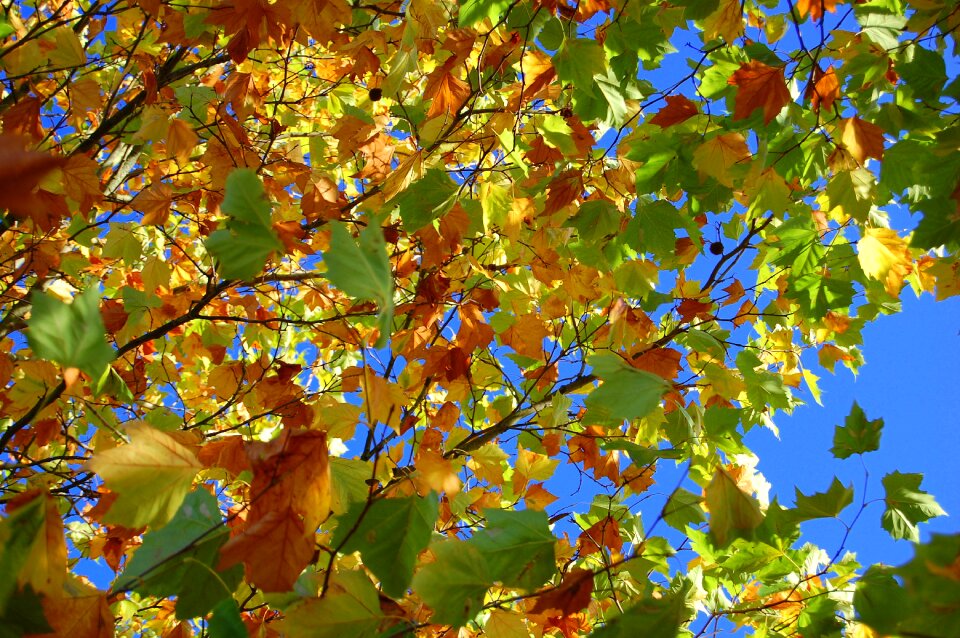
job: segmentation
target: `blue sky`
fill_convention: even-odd
[[[775,419],[780,429],[779,441],[769,430],[755,429],[745,438],[761,459],[758,468],[768,479],[782,502],[793,503],[795,485],[807,494],[826,490],[834,476],[856,488],[855,501],[840,517],[849,523],[862,499],[865,471],[868,475],[867,500],[883,499],[882,476],[893,471],[924,474],[922,488],[933,495],[950,516],[939,517],[920,525],[922,539],[932,532],[960,533],[960,473],[957,466],[960,449],[960,423],[956,403],[960,379],[960,296],[937,302],[928,293],[918,300],[909,289],[903,292],[903,312],[879,318],[864,329],[862,350],[866,363],[856,376],[838,364],[836,374],[821,376],[823,407],[810,403]],[[851,533],[845,548],[856,552],[862,565],[880,562],[899,565],[913,556],[909,541],[894,541],[880,525],[883,503],[877,501],[868,506]],[[855,399],[870,419],[885,419],[879,451],[839,461],[830,453],[835,425],[842,425]],[[839,547],[845,529],[839,522],[830,520],[805,523],[802,531],[831,554]]]

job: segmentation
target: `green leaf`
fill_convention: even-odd
[[[99,379],[107,365],[115,358],[115,352],[106,341],[104,324],[99,311],[99,293],[93,286],[75,297],[70,304],[65,303],[48,293],[35,292],[31,297],[32,310],[28,325],[27,340],[36,356],[56,362],[65,367],[78,368],[95,379]]]
[[[132,588],[139,593],[156,596],[177,596],[177,618],[185,619],[205,615],[221,601],[230,597],[241,576],[242,567],[218,574],[215,568],[220,548],[229,538],[229,530],[224,526],[216,498],[203,488],[189,493],[167,526],[149,531],[118,579],[116,589]]]
[[[384,618],[377,591],[364,572],[340,570],[334,574],[323,597],[308,599],[296,604],[285,611],[284,635],[295,636],[309,636],[313,638],[373,638],[379,634],[379,627]]]
[[[907,47],[903,60],[897,63],[896,68],[901,77],[912,89],[916,98],[936,103],[947,81],[946,64],[943,56],[917,45]]]
[[[796,487],[796,506],[792,514],[798,522],[820,518],[832,518],[838,516],[840,512],[852,503],[854,492],[851,485],[846,487],[835,477],[827,492],[813,494],[808,496],[804,494]]]
[[[207,626],[209,638],[247,638],[248,633],[240,615],[239,607],[233,598],[221,600],[213,609]]]
[[[882,481],[885,491],[885,499],[886,509],[881,518],[882,526],[896,539],[907,539],[919,543],[919,531],[917,524],[938,516],[946,515],[945,511],[937,504],[933,496],[919,489],[923,478],[922,474],[903,474],[899,472],[892,472],[884,477]]]
[[[242,168],[232,171],[226,180],[224,199],[221,205],[222,212],[227,215],[226,228],[215,231],[206,241],[207,251],[218,260],[218,273],[226,279],[250,280],[262,272],[271,253],[283,249],[283,245],[272,228],[271,215],[272,206],[267,198],[263,184],[256,172],[251,169]]]
[[[459,27],[469,27],[486,18],[492,18],[495,22],[501,18],[512,3],[512,0],[464,0],[460,5],[458,19]]]
[[[369,495],[369,486],[367,482],[373,476],[373,466],[370,462],[339,457],[331,457],[329,461],[331,474],[331,508],[334,514],[339,515],[345,513],[352,504],[365,501]]]
[[[628,609],[622,614],[610,620],[590,635],[591,638],[674,638],[681,634],[681,626],[689,617],[683,596],[671,592],[659,598],[645,598]]]
[[[590,393],[584,402],[589,412],[585,418],[593,423],[616,424],[626,419],[642,418],[653,412],[660,404],[662,396],[669,390],[669,384],[661,377],[655,374],[630,367],[617,354],[607,352],[595,354],[589,358],[588,362],[593,368],[595,373],[602,381],[601,385]]]
[[[413,589],[433,611],[432,622],[460,627],[473,618],[481,609],[486,592],[495,580],[491,575],[487,558],[475,546],[467,542],[456,540],[449,540],[430,546],[436,561],[427,564],[418,571],[413,580]]]
[[[35,498],[9,516],[0,520],[0,592],[0,614],[5,613],[10,602],[18,600],[14,592],[17,585],[17,577],[24,563],[30,554],[30,550],[43,526],[45,518],[43,503],[43,499]]]
[[[383,347],[390,335],[394,310],[393,297],[393,277],[382,231],[377,223],[369,223],[360,233],[355,241],[343,224],[333,223],[330,248],[323,256],[328,269],[327,276],[334,285],[355,298],[373,300],[379,305],[378,322],[380,334],[376,347]]]
[[[719,546],[725,546],[735,538],[749,538],[755,529],[761,525],[764,517],[755,498],[741,490],[734,479],[721,467],[717,467],[710,483],[706,488],[704,501],[710,514],[710,531],[713,538]]]
[[[796,279],[791,286],[791,294],[797,301],[806,316],[815,319],[822,318],[832,309],[840,307],[847,307],[853,302],[854,288],[852,282],[840,280],[811,273]]]
[[[6,611],[0,611],[0,638],[19,638],[24,635],[45,634],[53,632],[53,628],[49,624],[46,618],[42,604],[42,598],[28,586],[23,589],[13,592],[6,601]],[[11,579],[14,584],[16,579]]]
[[[380,579],[382,588],[387,595],[399,599],[404,595],[410,583],[419,553],[428,546],[438,515],[438,499],[435,493],[422,498],[416,496],[375,500],[368,506],[366,501],[354,503],[340,519],[332,542],[336,547],[343,543],[342,550],[346,552],[359,551],[367,568]]]
[[[468,542],[482,553],[492,577],[506,586],[532,590],[552,578],[556,572],[554,557],[556,540],[549,528],[548,518],[545,512],[532,510],[510,511],[488,509],[483,512],[488,524],[484,530],[475,534]]]
[[[399,213],[405,230],[410,233],[417,231],[439,218],[451,209],[456,202],[458,187],[445,170],[438,168],[431,168],[426,171],[424,176],[392,199],[389,203],[399,207]]]
[[[604,72],[606,68],[606,58],[602,47],[593,39],[573,38],[565,41],[563,45],[553,58],[553,64],[561,81],[571,83],[575,86],[588,87],[592,86],[592,79],[595,74]]]
[[[666,523],[677,530],[684,531],[688,525],[699,525],[707,520],[701,505],[703,501],[702,497],[682,488],[678,488],[672,493],[663,508],[663,518]]]
[[[861,454],[879,449],[881,433],[884,423],[883,419],[868,420],[865,414],[858,404],[854,402],[849,415],[845,418],[845,426],[836,426],[831,451],[836,458],[843,459],[847,458],[854,454]]]

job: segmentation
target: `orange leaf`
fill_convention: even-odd
[[[813,70],[813,75],[812,80],[807,88],[806,97],[810,99],[811,103],[811,108],[815,111],[819,113],[821,106],[827,109],[831,108],[835,100],[839,99],[840,95],[840,87],[838,79],[834,71],[832,64],[825,73],[817,64]]]
[[[198,453],[198,460],[207,468],[216,467],[224,469],[234,475],[252,469],[249,460],[244,450],[244,442],[242,436],[228,436],[223,438],[206,443]]]
[[[808,13],[814,21],[819,21],[822,17],[825,10],[835,14],[836,6],[840,0],[797,0],[796,7],[798,13],[801,18],[805,17]]]
[[[224,569],[243,561],[248,580],[265,592],[281,592],[290,591],[300,574],[311,561],[315,548],[313,534],[306,531],[302,519],[290,508],[271,511],[231,539],[221,548],[219,569]]]
[[[429,77],[424,91],[423,100],[430,100],[430,107],[427,113],[427,119],[437,116],[445,111],[453,117],[470,97],[471,93],[470,85],[454,76],[447,66],[437,68]]]
[[[757,60],[742,64],[727,82],[738,87],[735,103],[734,119],[738,120],[748,118],[758,107],[764,110],[764,124],[768,123],[778,115],[783,107],[791,101],[791,95],[786,85],[783,67],[771,67]]]
[[[684,96],[680,95],[671,95],[666,97],[667,105],[661,109],[649,122],[664,128],[680,123],[698,114],[698,109],[694,103]]]
[[[647,351],[631,361],[631,365],[636,368],[648,371],[663,377],[669,381],[673,380],[679,372],[680,368],[681,353],[674,349],[658,347]]]
[[[253,477],[250,488],[251,501],[249,520],[254,521],[267,516],[273,512],[289,509],[302,516],[305,529],[312,533],[330,512],[330,472],[325,432],[306,430],[292,431],[286,428],[278,438],[268,443],[252,442],[246,444],[247,453],[253,467]]]
[[[169,217],[172,200],[172,189],[169,184],[159,183],[154,183],[139,193],[133,202],[133,206],[144,213],[142,225],[164,225]]]
[[[86,212],[102,199],[102,193],[98,171],[99,166],[94,160],[82,155],[74,155],[69,158],[62,169],[62,182],[66,195],[78,203],[81,211]]]
[[[528,508],[532,510],[542,511],[548,506],[557,500],[557,497],[545,489],[542,483],[534,483],[529,486],[524,496],[524,500]]]
[[[44,597],[42,601],[45,616],[48,623],[54,631],[50,633],[29,635],[24,638],[113,638],[115,626],[114,619],[104,594],[97,594],[72,598]]]
[[[577,548],[581,557],[600,552],[604,546],[614,552],[618,552],[622,548],[623,542],[620,537],[619,524],[614,518],[607,516],[597,522],[579,535]]]
[[[167,135],[166,142],[168,152],[181,163],[185,163],[189,158],[200,139],[191,126],[187,121],[180,119],[174,119],[170,121]]]
[[[709,302],[704,302],[694,299],[687,298],[682,300],[677,310],[680,315],[683,322],[689,322],[699,317],[704,318],[708,318],[712,316],[711,309],[713,304]]]
[[[844,119],[841,125],[841,140],[843,145],[853,158],[863,165],[869,156],[880,160],[883,154],[883,132],[880,127],[857,117]]]

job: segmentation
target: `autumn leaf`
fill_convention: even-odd
[[[784,78],[784,67],[771,67],[757,60],[742,64],[727,82],[738,87],[735,102],[734,119],[747,119],[757,109],[763,109],[763,120],[765,124],[773,120],[792,99]]]
[[[878,160],[882,159],[884,151],[883,131],[879,126],[856,117],[844,119],[840,125],[841,135],[841,141],[845,149],[860,165],[864,165],[868,157],[872,157]]]
[[[698,110],[695,104],[684,96],[671,96],[665,98],[667,105],[659,110],[655,116],[648,121],[652,124],[656,124],[662,128],[667,128],[673,125],[678,124],[698,114]]]
[[[454,117],[471,95],[471,89],[469,84],[453,75],[452,69],[445,65],[436,69],[429,77],[423,96],[425,100],[429,100],[430,105],[426,117],[431,118],[444,113]]]
[[[828,110],[831,109],[835,101],[840,98],[840,85],[832,64],[825,72],[817,65],[813,68],[811,80],[807,87],[805,97],[810,100],[811,108],[818,113],[822,107]]]
[[[835,13],[837,4],[844,0],[797,0],[796,9],[800,17],[802,18],[809,14],[811,18],[815,21],[821,20],[825,11]]]
[[[702,175],[710,176],[726,186],[732,186],[738,170],[744,172],[748,161],[752,156],[742,135],[735,133],[724,133],[711,138],[696,148],[693,153],[693,164]]]
[[[913,260],[906,240],[900,237],[895,230],[884,228],[867,228],[857,244],[859,263],[869,278],[880,280],[889,294],[898,295],[905,282],[906,277],[912,270]]]
[[[300,573],[307,567],[313,557],[315,544],[312,533],[305,530],[303,519],[291,509],[271,509],[267,513],[228,541],[221,549],[218,569],[225,569],[240,562],[244,564],[247,577],[250,582],[266,592],[282,592],[291,590]]]
[[[594,586],[594,573],[585,569],[574,568],[565,574],[559,586],[549,589],[535,598],[535,602],[529,613],[550,615],[554,612],[558,615],[567,616],[580,611],[589,605]]]
[[[129,443],[94,454],[87,467],[101,476],[105,484],[117,497],[105,516],[104,520],[133,528],[149,525],[162,525],[172,518],[190,489],[197,473],[202,467],[193,451],[167,434],[145,424],[136,424],[126,429],[131,439]]]

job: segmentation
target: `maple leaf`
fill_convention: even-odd
[[[786,85],[783,67],[772,67],[756,60],[742,64],[727,82],[738,87],[735,100],[734,119],[745,119],[751,116],[756,109],[762,109],[764,124],[768,123],[778,115],[784,106],[790,102],[792,98]]]
[[[883,131],[879,126],[856,117],[844,119],[840,125],[841,133],[841,141],[845,149],[861,166],[865,164],[867,158],[872,157],[878,160],[882,159],[884,151]]]
[[[697,106],[685,96],[678,96],[670,95],[665,98],[667,105],[658,111],[656,115],[648,121],[652,124],[656,124],[662,128],[667,128],[673,125],[678,124],[698,114]]]
[[[620,527],[616,519],[608,516],[599,520],[581,533],[578,539],[577,550],[582,557],[601,552],[604,547],[614,552],[619,552],[623,545],[623,541],[620,536]]]
[[[727,186],[733,186],[735,174],[738,169],[744,170],[747,162],[752,156],[743,136],[738,133],[725,133],[713,137],[697,147],[693,154],[693,164],[702,175],[708,175]],[[683,238],[690,242],[689,238]]]
[[[149,525],[161,525],[170,520],[191,488],[195,476],[202,467],[193,451],[169,435],[145,424],[136,424],[127,428],[131,443],[95,453],[87,465],[88,469],[100,475],[117,498],[105,515],[103,520],[134,528]]]
[[[65,158],[26,149],[27,139],[13,135],[3,134],[0,138],[0,209],[10,209],[17,216],[22,218],[31,215],[32,209],[37,203],[35,197],[31,196],[41,178],[66,162]]]

